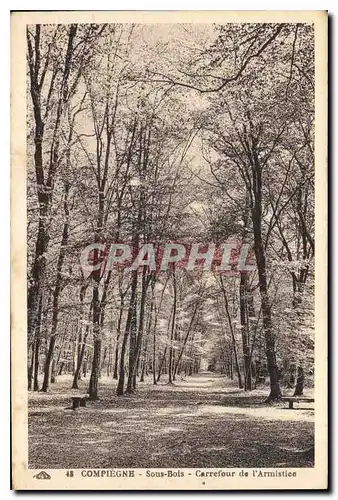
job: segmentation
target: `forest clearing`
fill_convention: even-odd
[[[230,381],[209,372],[203,372],[169,386],[165,383],[153,387],[149,378],[139,388],[138,393],[120,398],[112,395],[111,382],[106,377],[102,379],[102,398],[98,401],[88,403],[86,408],[77,410],[65,409],[70,404],[69,377],[61,377],[59,382],[53,385],[53,392],[46,394],[32,394],[29,401],[30,468],[128,468],[185,467],[189,468],[278,467],[313,467],[314,421],[313,405],[302,404],[301,408],[291,412],[282,404],[268,405],[262,404],[267,392],[261,389],[247,393],[240,390]],[[81,388],[85,389],[86,384],[82,381]]]

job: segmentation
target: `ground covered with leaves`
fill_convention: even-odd
[[[71,394],[80,392],[70,390],[71,380],[69,376],[61,376],[48,393],[29,393],[29,468],[107,468],[206,467],[313,467],[314,423],[313,404],[300,403],[294,410],[289,410],[286,403],[271,405],[263,404],[268,390],[257,390],[247,393],[237,389],[233,383],[211,373],[203,373],[177,382],[172,386],[163,383],[153,387],[150,380],[140,384],[136,394],[117,397],[115,393],[115,381],[103,378],[100,382],[100,400],[88,403],[86,408],[70,410]],[[88,380],[80,380],[81,394],[86,392]]]

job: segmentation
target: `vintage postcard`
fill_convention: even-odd
[[[12,262],[11,304],[12,324],[12,485],[15,490],[201,490],[324,489],[328,488],[327,363],[327,11],[38,12],[12,12],[11,25],[11,104]]]

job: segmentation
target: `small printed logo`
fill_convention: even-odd
[[[43,471],[42,471],[37,474],[33,476],[36,479],[51,479],[51,477],[47,472]]]

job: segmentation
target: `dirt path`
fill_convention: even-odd
[[[312,465],[312,452],[314,429],[312,408],[289,411],[283,405],[268,407],[261,404],[267,391],[255,391],[245,394],[219,376],[208,373],[203,373],[170,386],[165,384],[154,386],[149,383],[140,384],[138,392],[131,396],[115,397],[111,380],[102,380],[101,400],[87,404],[88,408],[78,411],[64,410],[70,403],[69,377],[60,378],[50,394],[30,394],[29,426],[30,446],[29,460],[30,467],[50,468],[163,467],[303,467]],[[85,391],[86,382],[82,382]]]

